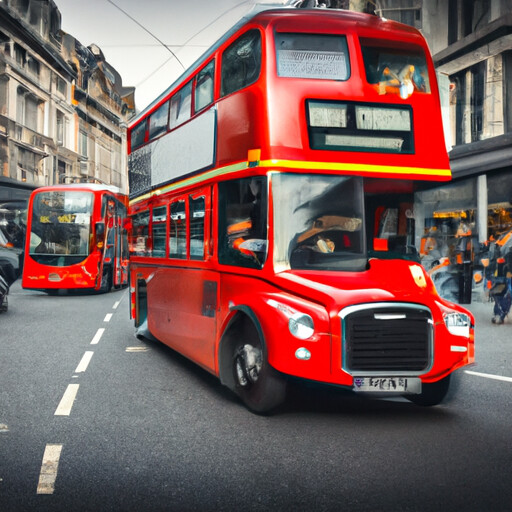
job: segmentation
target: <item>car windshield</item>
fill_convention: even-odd
[[[90,226],[93,201],[93,194],[89,192],[71,191],[40,192],[35,198],[33,203],[32,222],[30,237],[30,255],[35,256],[40,255],[44,257],[48,255],[71,256],[87,256],[89,251],[89,244]]]
[[[274,261],[276,269],[347,270],[354,271],[363,270],[367,263],[364,230],[362,178],[356,177],[304,174],[277,173],[272,176],[272,187],[274,210],[274,232],[275,242]]]

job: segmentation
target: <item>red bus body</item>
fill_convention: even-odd
[[[131,285],[132,316],[140,335],[155,337],[221,378],[253,411],[266,412],[284,400],[285,376],[347,387],[356,391],[403,394],[415,402],[431,406],[444,398],[452,371],[474,362],[474,317],[466,310],[439,297],[428,275],[415,258],[409,242],[414,218],[413,193],[427,181],[450,180],[435,73],[425,40],[416,29],[372,16],[336,10],[281,9],[263,12],[243,20],[129,126],[130,215],[132,220]],[[382,58],[390,61],[379,80],[370,79],[370,63]],[[391,68],[398,62],[416,75],[414,83]],[[179,108],[191,87],[189,112],[180,120]],[[205,76],[212,77],[211,100],[203,102]],[[251,67],[259,57],[260,68],[251,79]],[[259,235],[247,236],[259,226]]]
[[[117,288],[128,284],[128,268],[129,258],[127,232],[127,216],[128,198],[115,187],[91,184],[76,184],[48,186],[39,188],[32,193],[29,202],[27,220],[27,232],[22,283],[23,288],[41,290],[49,293],[61,290],[87,289],[93,291],[109,291],[113,286]]]

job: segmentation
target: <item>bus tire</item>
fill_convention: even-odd
[[[419,394],[406,395],[406,398],[417,405],[424,406],[435,406],[445,401],[448,397],[448,391],[454,391],[452,390],[450,385],[452,374],[450,374],[434,383],[426,383],[422,384],[422,392]],[[450,396],[453,394],[450,392]]]
[[[108,293],[112,289],[113,283],[113,275],[112,270],[110,266],[104,266],[101,281],[100,290],[99,288],[99,293]]]
[[[235,391],[247,407],[253,412],[260,414],[268,414],[283,402],[286,396],[286,382],[268,363],[263,344],[257,331],[248,318],[243,324],[242,328],[232,346],[231,363]]]

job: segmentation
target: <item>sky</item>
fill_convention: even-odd
[[[94,0],[54,0],[61,13],[61,28],[86,46],[94,44],[100,47],[108,63],[119,72],[125,87],[136,86],[135,99],[137,111],[142,110],[165,90],[230,27],[249,11],[255,3],[266,4],[287,3],[285,0]]]

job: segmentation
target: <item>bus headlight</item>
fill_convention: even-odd
[[[471,324],[469,316],[463,313],[457,312],[452,312],[450,313],[445,313],[443,314],[445,324],[450,333],[454,335],[468,337],[470,336],[470,328]]]
[[[297,338],[303,340],[309,338],[313,335],[314,331],[314,323],[312,317],[309,315],[301,313],[295,313],[289,320],[288,325],[290,333]]]

